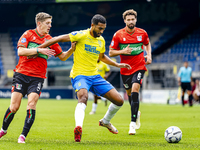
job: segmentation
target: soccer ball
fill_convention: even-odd
[[[181,129],[175,126],[169,126],[171,127],[167,128],[164,134],[165,140],[169,143],[177,143],[181,140],[182,136],[182,131],[180,130]]]

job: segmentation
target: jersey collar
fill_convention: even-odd
[[[125,31],[129,34],[131,35],[135,33],[136,30],[136,26],[133,31],[134,32],[129,32],[127,29],[127,27],[125,27]]]
[[[41,36],[37,30],[36,28],[35,31],[40,38],[43,38],[45,35],[42,36],[42,34]]]

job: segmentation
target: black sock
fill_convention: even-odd
[[[192,106],[193,105],[192,101],[193,97],[192,95],[189,95],[189,105]]]
[[[5,114],[3,121],[2,129],[5,130],[7,130],[9,125],[10,125],[10,124],[14,117],[15,113],[12,113],[10,110],[10,108],[8,108]]]
[[[31,109],[29,109],[28,111],[27,109],[27,114],[24,125],[23,129],[22,134],[23,135],[26,137],[35,119],[35,110]]]
[[[132,92],[131,95],[132,100],[131,103],[131,121],[136,122],[138,112],[139,106],[139,94],[136,92]]]
[[[182,96],[182,105],[184,105],[184,96]]]
[[[131,106],[131,103],[132,99],[131,101],[131,96],[128,96],[129,103]]]

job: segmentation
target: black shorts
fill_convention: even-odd
[[[15,72],[13,77],[12,88],[12,93],[13,91],[17,92],[22,93],[23,97],[27,94],[28,95],[33,92],[37,93],[39,95],[41,94],[42,86],[43,88],[44,79],[42,78],[27,76],[23,74],[16,72]]]
[[[191,91],[192,87],[191,89],[191,83],[189,82],[181,82],[181,87],[184,92],[187,90]]]
[[[123,83],[125,89],[127,90],[131,88],[132,88],[132,84],[135,83],[139,83],[141,85],[142,84],[142,80],[145,72],[145,70],[140,70],[130,75],[121,75]]]

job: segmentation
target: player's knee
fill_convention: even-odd
[[[12,113],[16,113],[18,111],[19,107],[20,106],[12,106],[11,104],[10,109],[10,110]]]
[[[121,95],[118,96],[117,104],[115,105],[119,106],[122,106],[124,102],[124,101]]]
[[[32,101],[33,102],[29,102],[27,106],[28,109],[36,109],[36,102]]]
[[[84,94],[82,95],[80,95],[79,98],[79,102],[81,102],[86,103],[88,99],[88,95]]]

